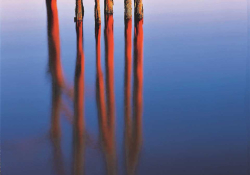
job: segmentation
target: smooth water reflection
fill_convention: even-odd
[[[48,63],[49,69],[49,73],[51,76],[52,91],[51,106],[51,119],[50,138],[52,146],[53,152],[52,150],[53,160],[53,164],[56,174],[61,174],[61,175],[65,174],[64,169],[63,159],[63,155],[61,145],[61,135],[60,116],[63,102],[62,99],[62,94],[65,88],[66,88],[62,69],[61,62],[60,45],[59,24],[58,13],[56,1],[52,1],[46,0],[47,10],[47,15],[48,37],[48,44],[49,58]]]
[[[84,114],[84,67],[85,67],[83,43],[83,21],[77,19],[82,17],[76,12],[76,34],[77,48],[75,69],[74,88],[70,87],[64,79],[63,70],[61,63],[59,23],[57,5],[56,0],[46,0],[47,9],[48,43],[49,58],[48,62],[52,85],[52,98],[50,139],[52,144],[53,168],[54,173],[60,175],[66,174],[64,159],[61,143],[61,127],[60,118],[62,114],[66,115],[69,122],[73,126],[72,138],[73,142],[72,149],[72,174],[78,175],[85,174],[84,165],[85,160],[86,142],[88,137],[85,125]],[[114,51],[113,14],[105,14],[105,27],[104,31],[105,45],[105,80],[102,72],[101,59],[101,23],[96,19],[95,26],[96,48],[96,101],[98,114],[99,132],[99,141],[106,166],[106,174],[113,175],[117,174],[118,169],[117,160],[115,132],[115,103],[114,80]],[[138,162],[142,141],[142,130],[143,70],[143,20],[135,20],[134,49],[134,68],[133,104],[133,108],[131,105],[131,85],[132,81],[131,77],[132,69],[132,19],[125,19],[125,62],[124,113],[125,132],[124,141],[126,169],[127,174],[135,174],[136,166]],[[73,106],[73,115],[72,115],[70,102]]]
[[[25,51],[17,48],[17,56],[24,55],[22,61],[10,57],[13,53],[5,51],[12,48],[15,43],[2,42],[5,49],[2,55],[8,59],[3,60],[3,116],[2,169],[4,174],[77,174],[106,174],[110,175],[121,174],[201,174],[208,175],[213,174],[246,175],[249,168],[247,150],[247,135],[246,118],[249,114],[248,104],[244,105],[245,93],[246,70],[242,68],[246,66],[245,35],[241,27],[246,20],[242,18],[213,23],[214,28],[209,31],[206,24],[202,25],[193,15],[189,25],[185,19],[191,17],[181,13],[183,24],[178,21],[173,25],[168,13],[161,10],[154,15],[149,9],[149,2],[145,1],[145,19],[123,18],[123,11],[115,13],[102,15],[103,21],[96,20],[98,12],[90,17],[88,7],[83,21],[77,19],[75,23],[71,14],[67,16],[61,7],[68,8],[65,4],[50,0],[46,0],[47,18],[47,35],[45,29],[40,32],[48,39],[41,42],[46,49]],[[41,39],[32,39],[32,33],[12,28],[19,34],[25,33],[30,44],[16,40],[20,47],[30,46]],[[41,55],[41,57],[30,58],[27,54]],[[197,32],[196,26],[203,27],[204,30]],[[81,12],[73,14],[81,18]],[[65,23],[70,15],[72,21]],[[118,10],[122,7],[118,1]],[[16,76],[16,71],[20,72],[20,76]],[[214,37],[209,38],[207,32]],[[220,28],[228,30],[221,32]],[[40,25],[46,27],[45,23]]]

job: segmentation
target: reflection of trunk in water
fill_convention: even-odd
[[[111,14],[106,14],[105,17],[105,53],[106,59],[105,57],[106,77],[106,94],[107,100],[106,98],[107,104],[107,121],[109,133],[109,137],[106,144],[105,143],[106,150],[107,166],[107,170],[109,175],[115,174],[116,170],[115,164],[116,164],[115,143],[115,107],[114,86],[114,48],[113,27],[113,15]]]
[[[125,20],[125,60],[125,89],[124,93],[125,99],[125,144],[126,163],[127,173],[129,175],[135,174],[135,172],[138,161],[142,143],[142,101],[143,96],[142,92],[143,88],[143,26],[142,28],[143,20],[135,20],[134,49],[134,68],[133,75],[134,73],[133,107],[133,116],[132,120],[130,114],[131,113],[130,104],[130,97],[131,95],[130,90],[131,86],[130,84],[131,80],[130,76],[131,72],[131,56],[130,58],[131,50],[131,33],[132,29],[131,25],[131,21]]]
[[[96,92],[97,104],[99,116],[99,123],[100,137],[104,154],[106,165],[108,175],[112,175],[116,174],[116,161],[115,138],[115,112],[114,85],[113,58],[114,47],[113,44],[113,15],[105,15],[105,40],[106,56],[105,60],[106,74],[106,99],[107,106],[105,103],[105,93],[104,80],[101,68],[100,52],[101,24],[96,23],[96,69],[97,72],[96,76]]]
[[[132,132],[131,131],[131,81],[132,61],[132,19],[125,19],[125,64],[124,91],[124,110],[125,116],[124,114],[125,132],[125,137],[124,135],[125,143],[125,158],[126,168],[129,175],[129,155],[131,136]]]
[[[76,66],[75,70],[74,99],[74,112],[73,133],[73,174],[76,175],[82,175],[84,172],[84,159],[85,135],[84,131],[85,127],[84,122],[84,61],[83,40],[83,23],[80,19],[76,21],[77,44],[77,51]]]
[[[105,52],[106,58],[105,57],[106,76],[106,84],[107,104],[107,108],[108,122],[110,129],[112,132],[112,134],[114,129],[115,115],[115,108],[114,89],[114,47],[113,28],[113,15],[108,15],[108,13],[105,17],[105,48],[106,54]]]
[[[124,1],[125,5],[125,19],[124,17],[125,23],[125,75],[124,79],[125,81],[124,88],[125,102],[124,100],[125,106],[125,124],[126,126],[127,122],[129,123],[130,119],[131,107],[130,101],[131,89],[131,78],[132,60],[132,18],[131,20],[132,15],[131,8],[132,10],[131,0],[126,0]]]
[[[136,20],[135,23],[135,31],[134,48],[135,46],[134,55],[134,93],[133,91],[134,110],[133,110],[135,122],[134,123],[134,129],[133,129],[135,133],[134,135],[135,139],[135,151],[138,155],[141,147],[142,137],[142,110],[143,90],[143,20]]]
[[[101,36],[101,26],[100,24],[96,24],[95,28],[96,46],[96,86],[96,96],[98,109],[99,117],[99,124],[101,133],[105,134],[105,132],[104,132],[107,127],[106,124],[107,126],[106,106],[105,101],[105,93],[104,80],[101,65],[101,48],[100,44]],[[105,138],[105,135],[101,136]]]
[[[51,136],[51,141],[53,146],[53,150],[54,166],[57,173],[58,174],[64,174],[63,165],[63,159],[61,147],[61,140],[60,117],[60,113],[61,101],[62,101],[61,97],[61,93],[64,81],[63,76],[60,57],[60,45],[59,26],[57,6],[57,4],[56,0],[47,0],[46,2],[47,10],[48,36],[49,64],[49,71],[51,75],[52,81],[52,99],[51,122],[51,126],[50,130]]]

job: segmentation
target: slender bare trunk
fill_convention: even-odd
[[[101,18],[100,5],[100,0],[95,0],[95,10],[94,8],[95,12],[95,19],[96,23],[101,23]]]
[[[104,3],[105,9],[105,13],[108,14],[113,14],[113,0],[106,0],[104,1],[105,5]]]
[[[131,19],[132,15],[132,0],[124,0],[125,14],[125,19]]]
[[[143,17],[143,5],[142,0],[134,0],[135,11],[134,9],[135,17],[137,19],[142,19]]]
[[[83,6],[82,0],[76,0],[76,7],[75,11],[76,17],[75,16],[76,20],[77,21],[81,21],[83,18],[84,11]]]

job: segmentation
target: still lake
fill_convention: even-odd
[[[250,24],[247,0],[147,0],[143,0],[144,14],[143,21],[136,22],[133,17],[131,21],[124,20],[124,2],[114,0],[114,14],[105,20],[104,11],[104,2],[101,0],[101,25],[96,27],[94,17],[94,0],[83,0],[85,13],[82,24],[78,25],[74,22],[75,12],[75,1],[59,0],[53,7],[46,5],[46,0],[2,0],[1,5],[1,170],[4,175],[57,175],[76,174],[99,175],[103,174],[174,175],[249,175],[250,171],[250,104],[249,78],[250,72],[249,62]]]

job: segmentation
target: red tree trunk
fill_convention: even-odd
[[[105,0],[105,5],[104,3],[105,9],[105,13],[108,14],[113,14],[113,0]]]
[[[135,18],[140,19],[144,18],[143,17],[143,5],[142,0],[134,0],[135,9],[134,14],[135,12]]]

